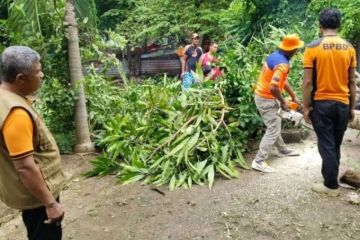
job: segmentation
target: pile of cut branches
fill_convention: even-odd
[[[230,122],[226,115],[230,109],[225,102],[221,89],[214,85],[208,86],[204,85],[199,88],[193,88],[183,92],[179,83],[171,84],[165,82],[157,85],[152,83],[126,86],[119,90],[121,113],[110,119],[105,130],[102,134],[99,144],[104,150],[104,154],[92,162],[94,167],[87,175],[90,176],[117,173],[120,181],[125,184],[141,180],[148,184],[162,185],[169,184],[170,190],[180,187],[190,188],[194,183],[201,185],[205,183],[211,188],[214,182],[215,175],[219,174],[227,178],[235,178],[239,175],[235,165],[246,167],[242,153],[243,145],[232,136],[240,136],[238,121]]]

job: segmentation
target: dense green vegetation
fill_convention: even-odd
[[[284,34],[296,32],[307,42],[317,38],[319,34],[317,19],[318,12],[324,7],[333,6],[339,7],[343,13],[343,23],[341,34],[359,48],[360,44],[360,2],[347,0],[293,0],[231,0],[182,0],[101,0],[87,1],[75,0],[78,22],[82,62],[97,61],[102,63],[103,71],[97,72],[91,68],[84,80],[90,127],[92,138],[103,155],[93,162],[95,167],[88,175],[100,175],[117,172],[121,181],[128,182],[143,179],[148,183],[163,184],[170,183],[171,188],[182,186],[189,187],[194,183],[208,182],[211,187],[216,172],[227,177],[237,177],[236,162],[246,168],[242,155],[250,138],[256,138],[263,128],[252,99],[252,86],[256,81],[261,64],[267,54],[274,50]],[[75,141],[74,120],[75,102],[78,98],[76,92],[71,88],[67,52],[67,34],[65,16],[66,0],[50,1],[2,0],[0,10],[0,50],[9,45],[20,44],[28,45],[41,52],[46,78],[36,105],[54,134],[63,152],[71,152]],[[106,68],[115,65],[121,70],[120,62],[115,58],[126,46],[128,50],[142,47],[145,41],[170,39],[174,45],[178,46],[189,38],[193,31],[199,32],[203,38],[209,38],[219,42],[221,50],[219,54],[222,64],[227,70],[225,79],[215,84],[204,83],[185,93],[181,90],[178,79],[162,77],[135,82],[131,76],[122,76],[122,84],[106,78]],[[292,61],[290,80],[296,91],[300,90],[302,72],[301,51]]]

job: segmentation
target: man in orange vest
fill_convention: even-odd
[[[285,111],[289,111],[289,104],[282,95],[284,89],[291,97],[292,101],[299,103],[299,102],[295,93],[292,89],[287,79],[290,69],[290,60],[295,54],[304,44],[296,34],[291,34],[283,37],[282,41],[278,47],[279,49],[268,56],[264,64],[255,88],[255,103],[264,123],[266,127],[266,131],[260,143],[259,149],[251,165],[253,169],[267,173],[276,171],[275,169],[269,166],[265,161],[268,157],[269,153],[274,145],[282,155],[289,156],[298,156],[299,154],[287,148],[281,136],[281,119],[277,114],[280,107]]]
[[[353,120],[354,116],[356,88],[355,79],[356,55],[354,47],[349,43],[337,35],[341,22],[341,14],[339,10],[332,8],[321,10],[319,17],[320,30],[322,34],[321,38],[310,43],[306,48],[304,55],[304,68],[303,91],[304,107],[303,111],[305,120],[310,123],[311,122],[318,138],[318,150],[322,159],[322,175],[324,179],[323,183],[317,183],[312,186],[313,191],[326,194],[330,196],[338,196],[340,193],[338,189],[338,176],[340,161],[340,149],[343,137],[346,130],[348,122]]]

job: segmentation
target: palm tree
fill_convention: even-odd
[[[65,24],[67,25],[68,33],[68,53],[69,65],[70,77],[73,88],[78,92],[78,98],[76,102],[75,116],[76,134],[76,144],[74,150],[77,153],[81,153],[94,151],[94,146],[91,141],[88,123],[88,118],[85,99],[85,95],[83,83],[83,77],[81,61],[79,45],[77,24],[74,5],[74,0],[67,0],[66,5]]]
[[[79,46],[77,22],[75,12],[76,12],[79,18],[88,18],[90,22],[95,23],[96,16],[95,9],[95,4],[93,0],[66,0],[65,11],[65,25],[67,29],[68,51],[69,68],[71,84],[77,94],[77,98],[75,112],[76,142],[74,152],[79,153],[91,152],[94,151],[94,146],[90,138],[90,133],[88,123],[88,118],[86,106],[85,95],[83,84],[83,78]],[[28,25],[33,25],[32,30],[36,32],[37,36],[41,36],[40,39],[44,39],[42,37],[39,9],[45,9],[51,5],[51,2],[44,0],[0,0],[1,4],[8,3],[6,4],[12,3],[17,6],[21,6],[21,11],[10,11],[9,21],[9,25],[14,32],[22,32],[27,25],[21,24],[25,18]],[[53,0],[52,5],[57,12],[58,10],[57,3],[64,3],[57,0]]]

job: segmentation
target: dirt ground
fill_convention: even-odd
[[[88,161],[95,156],[81,156],[77,155],[63,156],[64,167],[70,179],[68,188],[61,194],[61,200],[66,210],[65,219],[63,223],[64,239],[85,240],[160,240],[171,239],[175,240],[200,239],[218,240],[227,239],[257,239],[262,240],[273,239],[296,240],[305,239],[360,239],[360,206],[348,203],[348,196],[353,190],[342,188],[340,197],[331,198],[313,193],[310,189],[311,183],[321,180],[320,170],[321,160],[317,150],[315,137],[311,135],[307,140],[300,144],[291,144],[291,147],[301,152],[301,157],[280,158],[274,154],[269,163],[277,169],[277,173],[265,174],[253,171],[241,170],[241,178],[233,180],[217,179],[212,190],[204,186],[195,186],[190,190],[181,189],[170,193],[165,186],[159,188],[165,195],[159,193],[148,186],[139,183],[125,186],[116,183],[116,176],[85,179],[79,174],[90,168]],[[26,240],[25,230],[19,213],[0,205],[0,240]],[[348,130],[343,143],[341,172],[349,168],[359,169],[360,141],[357,137],[358,132]]]

